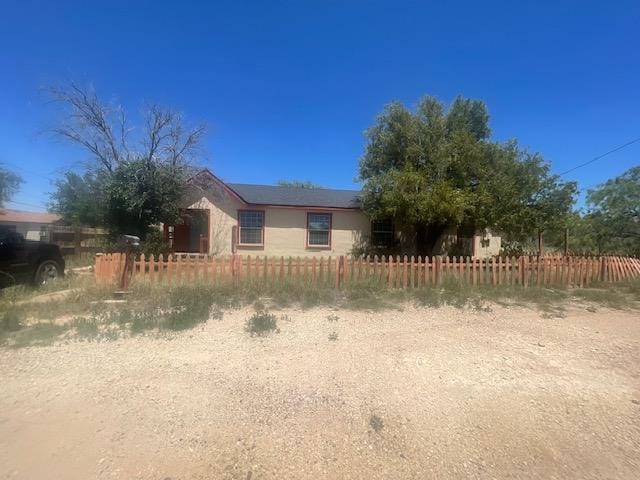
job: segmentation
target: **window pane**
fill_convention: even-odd
[[[239,211],[240,237],[240,244],[263,244],[262,233],[262,229],[264,221],[264,213],[259,211]]]
[[[377,232],[391,232],[393,231],[393,227],[392,220],[390,219],[386,219],[382,220],[376,220],[372,222],[372,231]]]
[[[393,237],[391,233],[385,232],[377,232],[372,235],[372,242],[374,246],[390,246],[392,243]]]
[[[246,228],[241,227],[240,232],[240,244],[262,244],[262,229]]]
[[[372,221],[371,232],[371,241],[374,246],[383,247],[388,247],[393,244],[394,234],[393,221],[390,219],[384,219],[380,220]]]
[[[309,214],[308,219],[308,228],[311,232],[311,230],[324,230],[328,231],[330,228],[331,216],[328,214]]]
[[[329,246],[329,231],[315,231],[309,230],[309,242],[308,240],[309,245]]]
[[[324,214],[315,213],[311,214],[308,214],[308,245],[313,246],[329,246],[330,242],[331,214]]]
[[[240,211],[240,227],[243,228],[245,227],[250,228],[262,228],[263,224],[263,212]]]

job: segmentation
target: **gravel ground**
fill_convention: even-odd
[[[573,305],[564,318],[544,318],[531,309],[495,307],[489,312],[448,308],[425,309],[407,308],[373,313],[321,309],[276,311],[289,317],[279,320],[280,331],[264,338],[251,337],[242,330],[250,309],[226,311],[223,320],[213,320],[193,330],[163,337],[143,336],[102,343],[71,342],[48,347],[0,350],[0,479],[211,479],[350,478],[354,479],[457,478],[640,478],[640,324],[637,312],[601,311],[590,313]],[[336,322],[326,319],[331,312],[339,317]]]

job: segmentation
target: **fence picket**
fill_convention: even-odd
[[[408,259],[406,255],[403,258],[403,274],[402,284],[403,288],[407,289],[408,275]]]
[[[285,269],[284,264],[284,256],[281,256],[280,258],[279,275],[279,279],[282,281],[284,278],[284,273]],[[314,258],[314,277],[315,275],[315,256]]]
[[[166,278],[166,255],[164,254],[160,254],[158,260],[158,274],[157,272],[158,280],[159,282],[163,282]]]
[[[375,281],[378,281],[378,255],[376,254],[373,259],[373,277]]]
[[[623,274],[623,279],[626,280],[629,278],[628,272],[627,265],[623,257],[619,257],[619,260]]]
[[[477,283],[476,272],[476,257],[474,256],[472,257],[471,258],[471,282],[474,287]]]
[[[312,260],[312,277],[311,275],[312,280],[312,284],[315,284],[316,282],[316,257],[313,257]]]
[[[622,280],[627,280],[627,275],[626,266],[623,261],[622,257],[618,257],[617,256],[619,265],[620,265],[621,273]]]
[[[631,260],[629,257],[625,257],[625,261],[627,265],[629,273],[629,277],[630,279],[634,279],[635,277],[635,272],[632,261]]]

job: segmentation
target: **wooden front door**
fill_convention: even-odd
[[[178,252],[189,252],[190,242],[190,225],[185,223],[183,224],[177,224],[172,227],[174,228],[173,235],[173,251]]]

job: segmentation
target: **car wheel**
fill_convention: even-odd
[[[61,271],[60,267],[56,261],[50,260],[46,260],[39,264],[34,277],[34,283],[37,285],[43,285],[56,280],[61,276]]]

